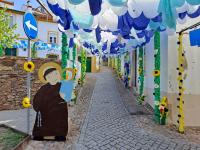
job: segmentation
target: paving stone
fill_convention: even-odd
[[[125,108],[124,104],[116,85],[115,80],[110,70],[107,70],[96,75],[97,78],[96,85],[94,89],[88,112],[78,141],[83,144],[86,148],[90,149],[109,150],[135,150],[139,149],[164,150],[168,149],[171,150],[184,148],[183,149],[191,148],[189,147],[193,144],[188,144],[181,141],[173,140],[177,138],[172,139],[168,138],[161,135],[147,132],[138,126],[133,117],[129,114]]]

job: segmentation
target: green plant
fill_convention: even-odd
[[[13,44],[15,44],[15,42],[19,35],[14,33],[14,31],[17,27],[16,23],[15,25],[11,25],[11,15],[8,13],[6,13],[7,8],[2,8],[4,9],[0,9],[0,56],[4,55],[3,54],[4,49],[7,48],[12,48]]]
[[[16,146],[19,142],[23,140],[25,136],[16,132],[15,132],[10,129],[6,129],[6,131],[2,133],[1,132],[0,139],[0,145],[4,145],[2,146],[6,149],[10,149]]]

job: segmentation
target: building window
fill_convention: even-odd
[[[5,55],[8,56],[17,56],[17,49],[15,48],[6,48],[5,51]]]
[[[10,16],[10,27],[13,27],[14,25],[14,17],[12,16]]]
[[[53,43],[57,44],[58,43],[57,39],[58,41],[57,36],[58,38],[58,33],[56,32],[50,32],[49,31],[48,36],[49,43]]]

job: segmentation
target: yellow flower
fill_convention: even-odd
[[[24,70],[28,72],[33,72],[35,68],[35,67],[34,63],[31,61],[27,62],[25,62],[24,65]]]
[[[132,77],[128,76],[128,80],[132,79],[130,78]]]
[[[31,106],[30,102],[30,99],[27,97],[25,97],[22,102],[23,107],[25,108],[29,108]]]
[[[162,107],[167,108],[168,104],[168,100],[167,97],[164,96],[161,100],[160,105],[160,106],[164,106]]]
[[[142,73],[142,69],[140,68],[139,67],[138,71],[141,76]]]
[[[80,84],[81,83],[81,79],[78,79],[78,84]]]
[[[78,69],[76,68],[74,68],[74,72],[77,73],[78,71]]]
[[[160,71],[158,70],[154,70],[153,74],[156,78],[156,76],[160,76]]]

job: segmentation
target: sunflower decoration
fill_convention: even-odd
[[[163,97],[161,100],[160,104],[159,104],[160,118],[160,123],[162,124],[166,124],[166,119],[168,115],[169,111],[168,106],[168,101],[167,97]]]
[[[74,69],[75,74],[79,71],[77,70],[79,69],[75,68]]]
[[[129,82],[131,78],[129,75],[128,78]]]
[[[142,69],[140,68],[139,67],[138,71],[141,76],[142,73]]]
[[[78,82],[79,86],[81,83],[81,79],[79,77]]]
[[[120,71],[119,76],[121,79],[122,77],[122,73]]]
[[[27,72],[33,72],[35,68],[35,66],[33,62],[31,61],[27,61],[29,62],[25,62],[24,65],[24,70]]]
[[[160,71],[158,70],[154,70],[153,74],[154,76],[155,77],[160,76]]]
[[[25,97],[22,102],[22,104],[24,108],[28,108],[31,107],[30,100],[28,97]]]

